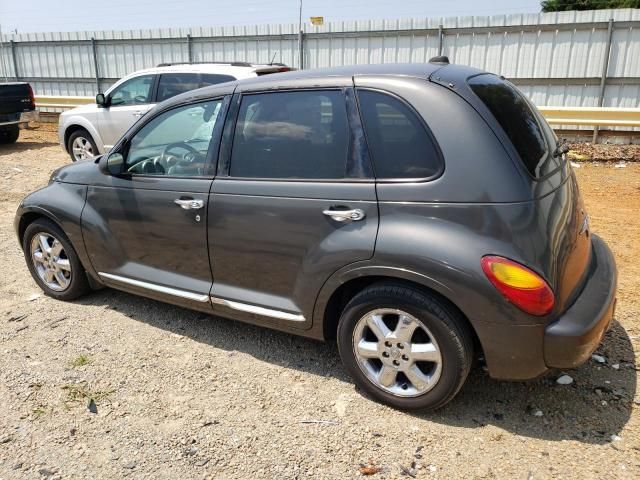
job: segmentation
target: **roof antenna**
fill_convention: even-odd
[[[270,63],[269,64],[269,65],[273,65],[273,63],[277,54],[279,53],[279,49],[278,51],[275,51],[273,55]]]

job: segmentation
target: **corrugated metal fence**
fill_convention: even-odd
[[[640,107],[640,9],[619,9],[594,11],[476,17],[339,22],[318,26],[306,25],[303,37],[303,68],[365,63],[422,62],[439,53],[448,55],[452,62],[470,65],[504,75],[513,81],[538,105],[581,106]],[[103,90],[128,73],[164,62],[217,61],[281,62],[299,68],[298,35],[296,24],[233,27],[22,34],[4,37],[0,54],[2,70],[0,77],[17,78],[31,82],[38,95],[94,95],[97,90]]]

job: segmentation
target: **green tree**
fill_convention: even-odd
[[[548,12],[578,10],[616,9],[614,8],[640,8],[640,0],[543,0],[541,2],[542,12]]]

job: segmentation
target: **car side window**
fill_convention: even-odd
[[[251,94],[243,96],[239,110],[232,147],[230,176],[252,178],[308,179],[336,179],[345,177],[349,140],[349,134],[345,100],[342,91],[332,90]]]
[[[200,87],[199,73],[168,73],[160,75],[158,84],[157,103],[177,95]]]
[[[120,106],[129,105],[150,103],[150,97],[154,79],[154,75],[142,75],[126,81],[117,87],[109,94],[111,106]]]
[[[432,177],[442,169],[442,161],[437,147],[421,121],[413,110],[402,101],[390,95],[381,92],[358,89],[358,96],[362,119],[371,156],[373,160],[376,177],[387,179],[422,179]]]
[[[220,74],[201,74],[201,87],[232,81],[236,81],[236,78],[230,75]]]
[[[200,176],[207,175],[207,154],[214,127],[219,118],[223,100],[213,100],[205,102],[178,107],[158,115],[141,128],[130,140],[126,156],[124,171],[136,174],[178,176]]]

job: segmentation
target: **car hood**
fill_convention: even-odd
[[[50,182],[54,181],[66,183],[83,184],[92,184],[102,175],[98,168],[98,162],[101,157],[96,157],[92,159],[77,161],[72,164],[64,166],[54,171],[50,178]]]
[[[60,114],[62,117],[71,116],[77,114],[81,114],[83,113],[95,111],[97,107],[97,103],[90,103],[88,104],[79,106],[72,109],[68,110],[65,111]]]

